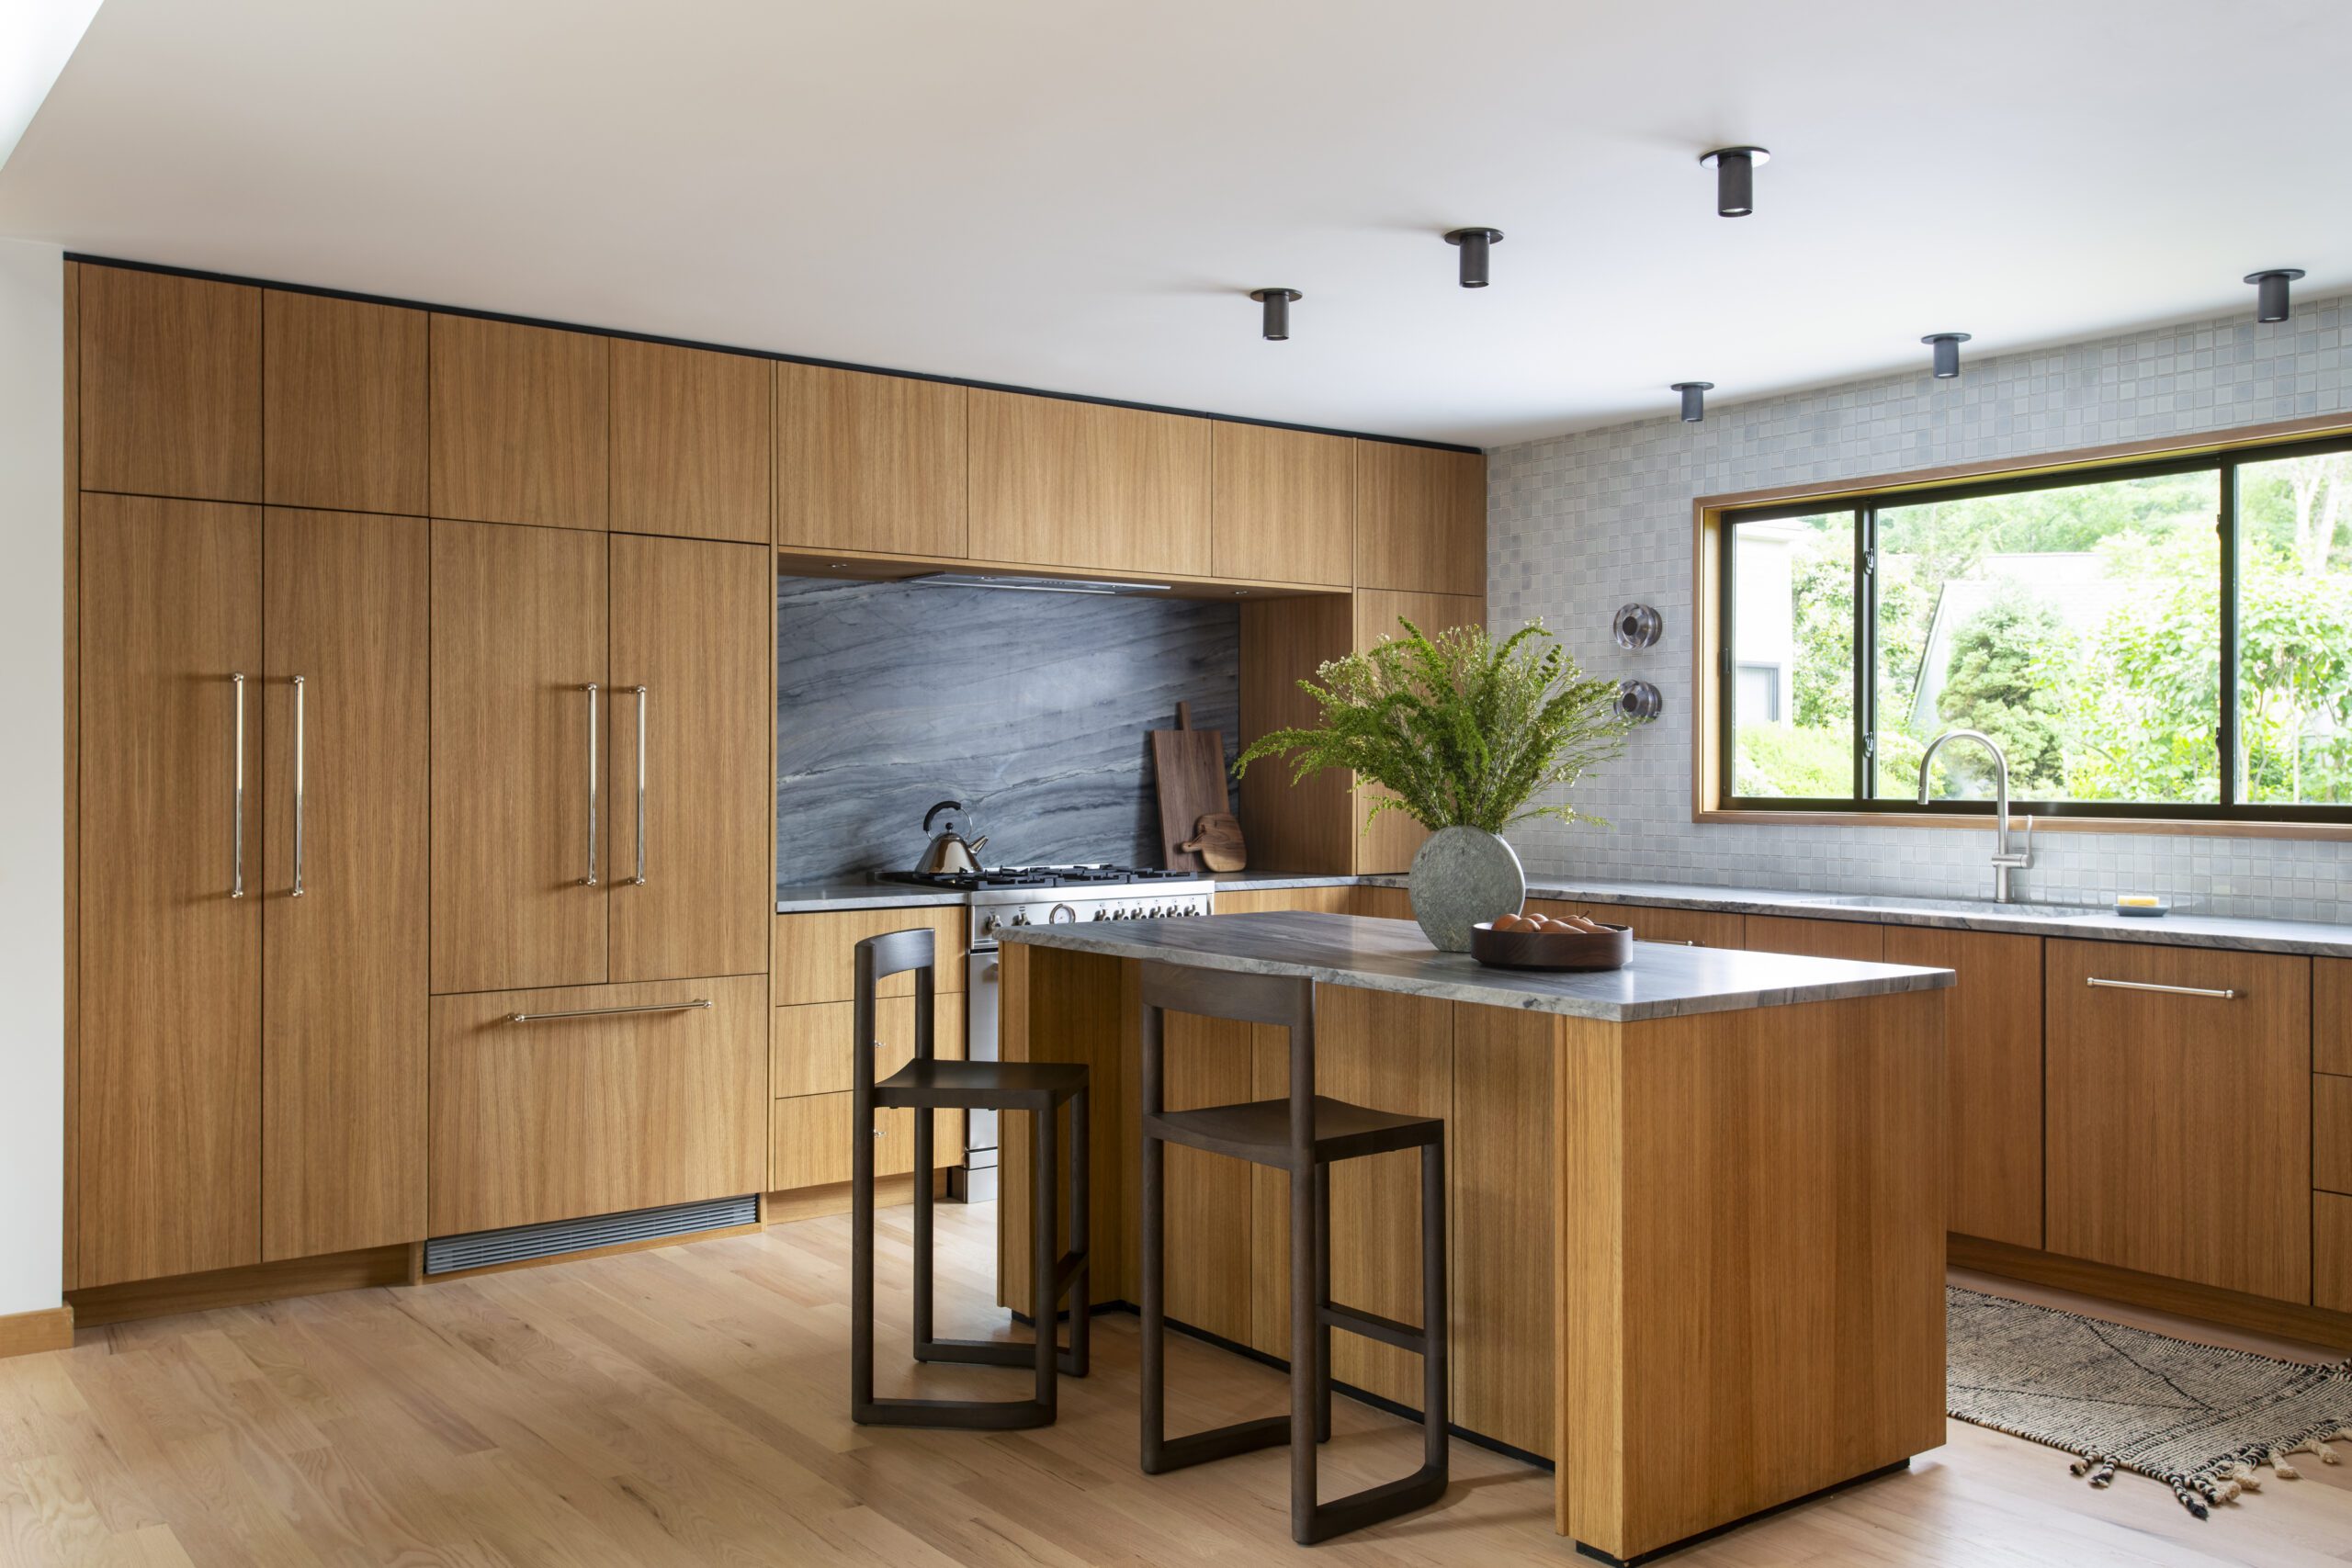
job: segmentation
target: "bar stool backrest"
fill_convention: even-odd
[[[879,981],[899,973],[914,972],[914,1057],[927,1061],[933,1055],[935,946],[933,931],[926,927],[881,934],[857,942],[854,951],[854,1087],[861,1097],[871,1093],[875,1081],[877,1048],[876,994]]]
[[[1289,1121],[1294,1162],[1303,1163],[1312,1140],[1315,1064],[1314,983],[1307,978],[1231,973],[1145,960],[1141,966],[1141,1021],[1139,1108],[1142,1115],[1156,1118],[1164,1108],[1163,1012],[1170,1010],[1232,1021],[1285,1028],[1288,1035]]]

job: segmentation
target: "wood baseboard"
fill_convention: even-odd
[[[2352,1351],[2352,1313],[2270,1299],[1953,1233],[1947,1237],[1947,1261],[1951,1266],[2125,1303],[2251,1332]]]
[[[850,1213],[852,1184],[845,1181],[764,1194],[762,1206],[763,1223],[774,1224]],[[913,1175],[910,1173],[876,1179],[877,1207],[903,1206],[913,1202]],[[933,1173],[933,1197],[945,1195],[947,1172],[943,1168]]]
[[[409,1283],[411,1247],[405,1244],[178,1276],[92,1287],[66,1292],[79,1326],[85,1327],[330,1292]]]
[[[0,1359],[72,1347],[75,1321],[74,1311],[71,1304],[0,1316]]]

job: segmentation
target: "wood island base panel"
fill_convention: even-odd
[[[1555,1462],[1555,1527],[1589,1557],[1632,1562],[1757,1515],[1890,1470],[1944,1442],[1943,991],[1916,990],[1624,1022],[1318,984],[1317,1091],[1448,1121],[1453,1426],[1479,1439]],[[1138,961],[1022,942],[1003,947],[1001,1049],[1006,1058],[1086,1062],[1102,1108],[1092,1126],[1096,1301],[1133,1302],[1136,1294]],[[1285,1352],[1286,1176],[1174,1148],[1167,1161],[1169,1314],[1268,1358]],[[1333,1172],[1332,1281],[1339,1300],[1409,1323],[1420,1287],[1409,1156],[1352,1161]],[[1283,1032],[1170,1014],[1166,1044],[1170,1108],[1232,1102],[1280,1092],[1287,1046]],[[1419,1412],[1418,1367],[1393,1347],[1336,1335],[1332,1375],[1391,1408]],[[1026,1255],[1026,1134],[1007,1128],[999,1282],[1002,1304],[1027,1312],[1021,1269],[1001,1263]]]

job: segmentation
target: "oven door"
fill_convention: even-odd
[[[1000,962],[997,951],[975,951],[967,955],[966,1040],[967,1059],[976,1061],[1000,1060]],[[999,1111],[975,1109],[966,1112],[966,1145],[961,1171],[951,1173],[951,1194],[965,1201],[992,1201],[997,1194]]]

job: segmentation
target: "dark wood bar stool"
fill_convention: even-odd
[[[1294,1540],[1306,1546],[1428,1506],[1442,1497],[1449,1480],[1443,1121],[1384,1112],[1315,1094],[1314,987],[1310,980],[1227,973],[1146,961],[1142,965],[1141,1106],[1142,1469],[1155,1474],[1288,1442]],[[1170,1142],[1284,1170],[1291,1175],[1290,1414],[1170,1438],[1165,1430],[1165,1147]],[[1423,1314],[1419,1328],[1333,1303],[1329,1284],[1329,1168],[1336,1161],[1412,1148],[1420,1150]],[[1327,1503],[1317,1500],[1317,1447],[1330,1432],[1330,1331],[1336,1327],[1420,1354],[1424,1363],[1424,1462],[1413,1474]],[[1168,1010],[1288,1029],[1290,1089],[1287,1098],[1176,1112],[1162,1109],[1164,1014]]]
[[[855,945],[853,1191],[853,1419],[859,1424],[1006,1430],[1052,1424],[1057,1415],[1057,1373],[1083,1378],[1089,1368],[1090,1209],[1088,1072],[1084,1065],[939,1060],[933,1055],[934,938],[927,927],[866,938]],[[1035,1344],[942,1339],[933,1334],[933,1161],[935,1110],[1030,1111],[1033,1151],[1033,1311]],[[1035,1396],[1019,1402],[875,1398],[873,1393],[873,1308],[876,1111],[900,1107],[916,1111],[912,1354],[917,1361],[1035,1368]],[[876,996],[880,980],[910,970],[915,977],[913,1059],[886,1079],[876,1082]],[[1065,1101],[1071,1108],[1070,1251],[1057,1258],[1056,1114]],[[1069,1296],[1071,1326],[1068,1351],[1057,1351],[1056,1312],[1065,1292]]]

